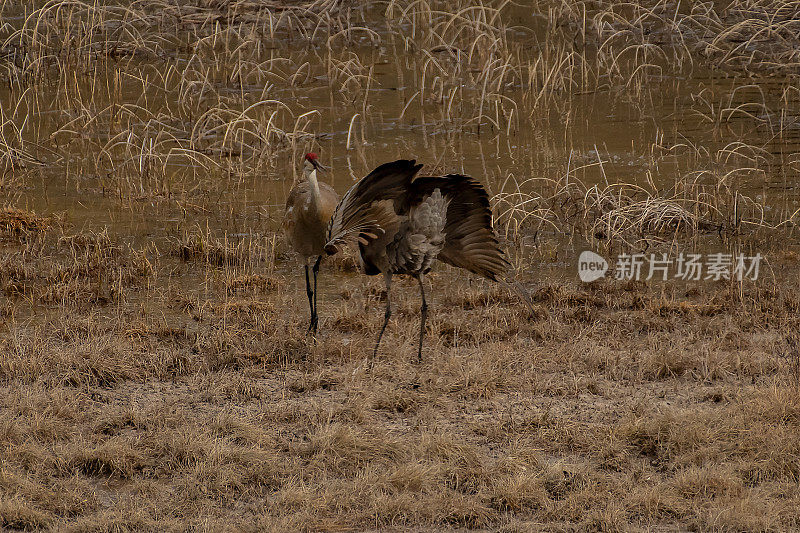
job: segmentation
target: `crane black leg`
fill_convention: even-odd
[[[313,334],[316,334],[318,325],[318,318],[317,295],[317,279],[321,261],[323,256],[319,255],[317,258],[312,269],[313,275],[313,303],[312,322],[311,326]]]
[[[305,265],[305,270],[306,290],[309,302],[311,317],[311,321],[308,328],[308,332],[311,332],[314,325],[315,312],[314,299],[314,294],[311,288],[309,273],[309,267],[307,263]]]
[[[425,296],[423,275],[421,273],[417,278],[420,288],[422,300],[421,307],[421,322],[419,338],[418,357],[418,362],[422,362],[422,351],[423,341],[425,333],[425,326],[427,314],[427,304]]]
[[[385,312],[384,321],[379,333],[374,350],[372,356],[373,360],[376,357],[380,342],[388,323],[389,319],[391,315],[391,300],[390,296],[391,284],[391,275],[384,274],[386,285],[386,307]]]

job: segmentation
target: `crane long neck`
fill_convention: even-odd
[[[311,165],[306,166],[306,178],[309,183],[311,187],[311,190],[314,208],[318,208],[321,203],[321,194],[317,177],[317,170]]]

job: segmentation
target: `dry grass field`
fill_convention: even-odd
[[[783,0],[684,2],[429,0],[0,0],[0,529],[87,532],[166,531],[656,531],[775,532],[800,530],[800,248],[796,231],[800,177],[800,2]],[[383,280],[363,277],[352,256],[325,260],[320,277],[320,334],[307,337],[308,311],[299,264],[277,226],[301,154],[313,148],[333,170],[327,180],[341,192],[378,163],[411,156],[428,165],[422,172],[459,171],[481,178],[492,196],[496,227],[519,281],[531,294],[533,314],[510,289],[441,265],[430,274],[430,310],[423,363],[415,362],[420,303],[414,280],[398,280],[392,293],[396,308],[374,366],[365,365],[384,315]],[[605,255],[724,251],[764,256],[758,281],[578,281],[576,256],[586,248]]]

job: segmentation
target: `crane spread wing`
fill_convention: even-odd
[[[398,216],[395,209],[395,203],[407,193],[414,177],[421,167],[413,160],[398,160],[378,167],[351,187],[342,198],[335,210],[329,224],[325,249],[328,254],[335,254],[343,245],[359,243],[365,244],[377,238],[385,232],[385,228],[395,225]]]
[[[438,188],[449,202],[445,228],[445,244],[438,256],[439,259],[453,266],[465,269],[494,281],[509,268],[492,226],[492,216],[488,194],[479,181],[467,176],[453,174],[440,177],[421,177],[414,180],[410,191],[405,200],[405,205],[401,207],[401,212],[405,212],[412,206],[420,202]]]

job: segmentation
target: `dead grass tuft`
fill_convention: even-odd
[[[9,207],[0,210],[0,231],[12,234],[40,233],[50,228],[53,224],[51,218],[38,216],[31,212]]]
[[[4,527],[12,530],[33,531],[50,526],[53,517],[40,511],[26,502],[12,499],[3,501],[0,505],[0,523]]]

